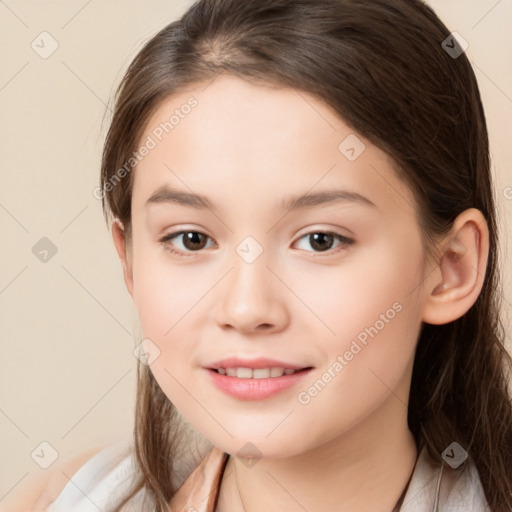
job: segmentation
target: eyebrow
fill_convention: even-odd
[[[287,198],[282,201],[278,205],[280,209],[288,211],[303,208],[309,208],[335,202],[351,202],[358,203],[365,206],[377,209],[377,206],[368,198],[354,191],[340,190],[326,190]],[[172,189],[166,185],[162,185],[146,200],[144,207],[154,204],[163,204],[167,203],[176,204],[197,209],[208,209],[215,210],[215,206],[211,203],[207,197],[198,194]]]

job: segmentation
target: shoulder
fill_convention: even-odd
[[[104,446],[98,446],[68,459],[57,466],[33,477],[27,482],[16,490],[9,503],[9,512],[20,512],[43,511],[51,502],[55,500],[73,475],[92,457],[101,450]]]
[[[446,463],[441,463],[430,456],[427,450],[424,446],[420,453],[407,491],[400,512],[420,512],[434,510],[442,510],[448,512],[461,512],[470,510],[476,512],[490,512],[477,469],[470,457],[463,466],[452,467]]]

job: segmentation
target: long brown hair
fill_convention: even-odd
[[[418,0],[199,0],[178,20],[170,24],[149,40],[131,63],[117,91],[113,118],[106,138],[101,169],[102,202],[107,223],[114,217],[120,220],[130,241],[133,172],[126,172],[118,184],[119,170],[130,161],[150,116],[166,98],[195,83],[212,80],[222,72],[253,82],[291,87],[314,95],[333,109],[350,126],[392,157],[398,174],[414,191],[426,254],[432,254],[435,240],[447,233],[458,214],[471,207],[480,209],[488,223],[490,249],[483,288],[474,305],[461,318],[444,325],[423,324],[415,357],[407,421],[419,448],[425,445],[431,457],[441,462],[441,453],[455,440],[466,449],[477,468],[491,511],[512,510],[512,409],[508,380],[512,361],[504,346],[505,332],[499,315],[501,294],[498,270],[497,222],[490,169],[487,127],[476,78],[464,51],[430,7]],[[178,438],[175,409],[158,385],[148,367],[139,363],[137,401],[134,434],[136,456],[140,471],[139,480],[123,504],[142,489],[159,511],[168,510],[168,502],[176,491],[172,476]]]

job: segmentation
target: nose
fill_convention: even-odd
[[[224,330],[236,330],[244,334],[277,332],[285,328],[289,321],[289,311],[286,305],[286,288],[280,280],[275,275],[275,270],[271,271],[267,266],[267,261],[263,254],[255,262],[248,263],[235,254],[233,261],[233,267],[218,291],[217,304],[215,316],[217,324]]]

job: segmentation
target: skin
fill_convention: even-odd
[[[439,241],[435,259],[424,266],[421,236],[413,193],[395,174],[392,160],[360,134],[355,134],[367,147],[355,161],[348,160],[337,147],[353,130],[321,101],[306,93],[251,84],[225,74],[209,84],[200,84],[166,99],[150,118],[141,142],[192,95],[199,103],[135,168],[132,202],[132,239],[126,239],[120,222],[113,225],[112,234],[124,271],[124,278],[139,315],[143,339],[148,337],[160,352],[150,367],[162,390],[199,433],[230,455],[221,486],[217,512],[330,510],[391,512],[411,474],[418,454],[407,424],[407,406],[414,354],[422,323],[442,324],[459,318],[472,306],[481,290],[488,252],[488,227],[479,209],[466,210],[455,221],[451,232]],[[313,372],[296,386],[264,400],[244,401],[226,395],[214,386],[204,365],[229,356],[273,358],[302,366],[314,366]],[[319,379],[365,328],[373,325],[397,302],[402,308],[308,404],[299,403],[298,396]],[[279,210],[282,198],[336,188],[358,192],[374,202],[375,209],[355,202],[339,202],[291,211]],[[176,204],[144,204],[161,184],[207,196],[216,209],[199,210]],[[348,246],[334,238],[328,251],[320,251],[306,234],[331,231],[355,240]],[[208,235],[198,252],[180,236],[161,244],[160,238],[181,228]],[[253,236],[264,252],[252,263],[245,262],[235,250],[246,236]],[[252,466],[236,454],[249,441],[257,447],[261,456]],[[169,246],[192,256],[182,258],[166,250]]]

